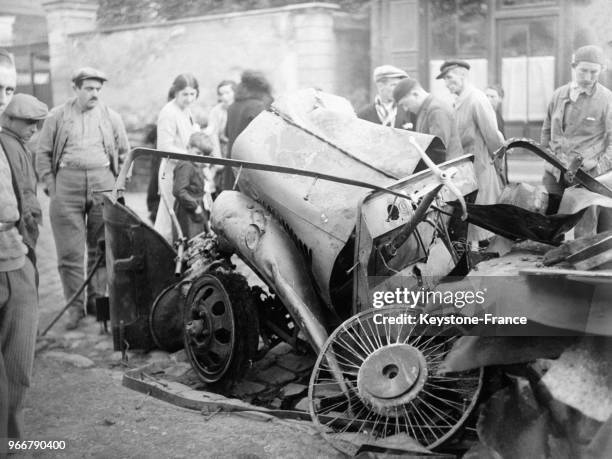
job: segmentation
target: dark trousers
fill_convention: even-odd
[[[93,191],[100,190],[109,190],[114,186],[115,178],[108,168],[85,170],[60,168],[56,176],[56,190],[50,201],[50,219],[55,241],[58,261],[58,270],[62,281],[65,299],[70,298],[78,289],[84,280],[85,247],[87,247],[87,273],[91,270],[96,260],[98,240],[104,238],[104,227],[102,213],[102,195]],[[106,269],[101,265],[93,277],[87,291],[87,296],[92,300],[98,296],[106,296]],[[72,303],[72,307],[83,310],[84,299],[82,295]]]
[[[24,266],[19,269],[6,272],[0,272],[0,442],[6,438],[21,439],[23,434],[23,415],[22,411],[25,392],[30,385],[33,365],[38,323],[38,297],[35,281],[35,270],[30,260],[26,258]],[[0,457],[4,454],[0,450]],[[7,446],[3,443],[2,448]]]

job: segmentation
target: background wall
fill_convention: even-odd
[[[240,73],[247,68],[261,70],[268,76],[276,94],[303,87],[314,86],[349,98],[357,106],[366,102],[369,70],[368,33],[367,19],[361,20],[341,11],[333,4],[312,3],[245,12],[213,15],[154,24],[139,24],[65,34],[66,41],[51,47],[51,58],[54,100],[56,105],[71,96],[70,73],[79,66],[90,65],[104,70],[110,76],[103,95],[105,102],[121,113],[129,129],[138,129],[147,124],[155,122],[159,110],[166,101],[167,92],[175,75],[185,72],[194,73],[200,84],[199,105],[203,116],[216,101],[215,87],[219,81],[229,78],[238,81]]]

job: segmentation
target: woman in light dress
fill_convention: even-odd
[[[200,130],[200,126],[194,122],[190,107],[191,107],[199,95],[199,86],[195,77],[190,74],[180,74],[175,79],[169,92],[169,101],[160,112],[157,123],[157,149],[171,152],[186,153],[189,140],[191,134]],[[154,227],[169,243],[173,243],[173,228],[169,209],[173,209],[175,200],[172,193],[173,185],[173,174],[176,161],[163,158],[160,164],[159,173],[159,191],[161,199],[155,222]]]

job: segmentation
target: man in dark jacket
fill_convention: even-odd
[[[403,109],[399,108],[393,98],[393,91],[396,85],[403,79],[409,77],[406,72],[396,67],[389,65],[384,65],[376,68],[373,73],[373,79],[376,85],[377,93],[374,102],[362,108],[356,115],[360,118],[378,124],[391,127],[413,129],[413,121],[410,116]]]
[[[440,99],[424,90],[417,80],[405,78],[394,89],[393,96],[398,106],[416,116],[415,131],[436,136],[442,140],[446,149],[445,156],[438,158],[433,158],[434,160],[443,161],[459,157],[463,152],[453,109]]]
[[[25,393],[31,382],[38,321],[38,300],[34,266],[27,256],[28,248],[23,242],[24,235],[20,222],[23,212],[22,189],[8,155],[0,143],[0,438],[2,449],[6,448],[8,439],[21,440],[24,434],[23,423],[23,409]],[[0,49],[0,114],[4,112],[13,97],[17,80],[17,75],[13,58],[6,50]],[[6,453],[0,450],[0,457],[5,457]]]
[[[271,93],[271,87],[265,76],[260,72],[251,70],[247,70],[242,73],[240,82],[236,90],[234,103],[229,106],[227,116],[226,133],[228,140],[228,146],[229,156],[231,159],[231,149],[235,140],[238,136],[258,114],[270,106],[273,99]]]
[[[30,258],[34,261],[34,251],[39,232],[38,226],[42,223],[42,211],[36,196],[36,178],[32,156],[26,144],[36,132],[38,122],[46,117],[48,113],[48,107],[36,98],[26,94],[16,94],[0,118],[0,124],[2,128],[0,135],[0,142],[12,166],[15,177],[20,186],[23,214],[20,223],[23,227],[21,232],[25,243],[30,251]]]
[[[250,70],[245,70],[241,76],[241,80],[235,91],[235,100],[229,107],[227,113],[226,136],[228,140],[228,158],[232,158],[232,149],[234,142],[238,136],[258,114],[269,107],[273,100],[271,93],[271,86],[262,72]],[[234,175],[230,166],[224,169],[223,189],[232,189],[234,184]]]

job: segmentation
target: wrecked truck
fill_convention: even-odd
[[[382,127],[356,118],[341,99],[312,89],[285,96],[251,122],[232,147],[232,159],[202,157],[144,149],[132,150],[113,192],[105,195],[104,212],[110,293],[110,312],[115,350],[158,347],[172,352],[184,347],[194,371],[205,382],[221,391],[240,379],[248,366],[280,342],[318,355],[309,386],[309,409],[314,422],[331,442],[345,452],[356,452],[355,445],[365,444],[392,447],[407,441],[416,448],[437,448],[456,434],[473,412],[481,394],[485,364],[465,364],[453,351],[465,330],[460,327],[430,327],[390,319],[414,316],[422,310],[396,302],[372,309],[374,294],[399,289],[433,291],[449,276],[467,280],[474,263],[465,239],[468,223],[478,224],[514,241],[527,238],[558,246],[564,233],[578,221],[579,215],[553,219],[531,213],[515,214],[509,229],[505,209],[484,209],[473,204],[478,189],[470,155],[445,161],[444,146],[437,137]],[[182,237],[174,248],[121,202],[126,173],[136,156],[148,154],[233,167],[236,178],[234,189],[224,191],[215,199],[211,212],[212,231],[186,241]],[[505,290],[522,289],[529,295],[542,295],[542,289],[530,289],[525,276]],[[527,214],[531,218],[521,230],[515,227]],[[448,308],[433,314],[452,315]],[[522,147],[536,144],[523,140]]]

